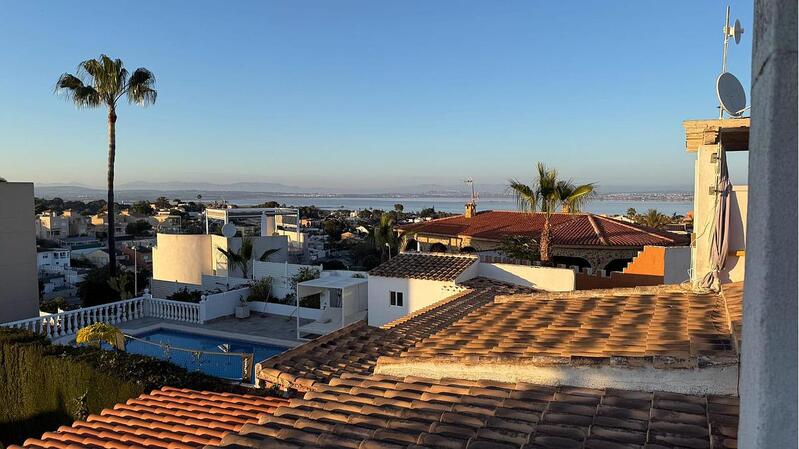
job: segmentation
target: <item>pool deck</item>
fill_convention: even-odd
[[[187,332],[254,342],[292,348],[308,341],[296,339],[296,318],[279,315],[255,313],[248,318],[238,319],[232,316],[220,318],[203,324],[153,318],[145,318],[124,322],[119,326],[122,331],[134,335],[161,328],[177,330]],[[307,324],[313,320],[301,319],[301,324]]]

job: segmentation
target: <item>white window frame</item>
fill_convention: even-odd
[[[398,291],[389,291],[389,305],[395,307],[404,307],[404,292]]]

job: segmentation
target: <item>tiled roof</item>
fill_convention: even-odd
[[[741,345],[743,317],[743,302],[744,282],[722,284],[722,295],[724,299],[727,312],[729,319],[729,323],[738,349],[740,352]]]
[[[690,243],[687,236],[649,228],[596,215],[583,213],[571,214],[556,213],[551,215],[552,245],[600,247],[639,247],[647,245],[672,246],[681,246]],[[469,236],[473,238],[499,241],[509,235],[524,235],[539,239],[544,223],[543,213],[532,213],[508,211],[482,211],[471,218],[467,218],[462,215],[437,219],[420,223],[398,226],[400,230],[416,233],[449,236]]]
[[[86,421],[76,421],[70,426],[61,426],[57,431],[44,433],[40,439],[27,439],[23,446],[30,449],[121,448],[155,448],[186,449],[218,444],[226,434],[238,432],[245,423],[256,423],[261,418],[273,412],[279,406],[288,404],[286,400],[272,397],[264,397],[226,393],[217,393],[165,387],[105,410],[98,415],[90,415]]]
[[[470,312],[479,308],[493,299],[495,295],[532,291],[528,288],[508,285],[482,278],[476,278],[461,284],[470,289],[459,293],[393,322],[388,323],[381,328],[369,327],[362,321],[260,362],[256,368],[257,376],[268,384],[302,391],[313,389],[315,384],[327,382],[332,378],[345,372],[364,374],[371,373],[379,357],[397,355],[437,332],[447,327]]]
[[[259,423],[244,425],[239,433],[224,436],[222,446],[231,448],[328,449],[348,448],[371,449],[497,449],[570,448],[601,449],[650,448],[737,448],[738,399],[726,397],[543,386],[527,384],[460,380],[433,380],[416,377],[401,378],[373,375],[344,374],[279,408],[271,415],[264,416]]]
[[[368,274],[375,276],[398,278],[409,278],[442,281],[452,281],[478,260],[475,256],[463,256],[428,254],[412,253],[401,253],[388,261],[371,270]]]
[[[499,298],[475,311],[404,352],[401,357],[461,357],[538,358],[542,356],[594,358],[626,357],[666,358],[695,364],[699,358],[735,361],[737,356],[731,337],[727,314],[718,294],[697,294],[685,291],[676,286],[641,288],[615,289],[607,291],[585,291],[559,294],[539,293]]]
[[[632,391],[604,388],[582,388],[480,379],[424,378],[426,372],[400,377],[374,373],[384,358],[375,363],[376,354],[400,359],[410,354],[449,355],[454,351],[470,356],[488,351],[512,360],[524,355],[530,345],[560,354],[572,352],[580,345],[615,353],[614,346],[634,348],[617,352],[628,355],[723,354],[732,352],[725,308],[718,295],[696,295],[666,287],[610,290],[590,293],[508,295],[489,286],[472,285],[473,290],[443,301],[409,319],[379,328],[352,327],[318,343],[314,342],[274,366],[269,375],[277,379],[296,366],[302,367],[293,378],[304,392],[301,398],[296,398],[259,421],[223,438],[221,447],[235,448],[324,449],[489,449],[580,448],[584,449],[671,448],[737,448],[738,398],[730,396],[681,394],[658,391]],[[320,373],[310,384],[300,380],[315,376]]]

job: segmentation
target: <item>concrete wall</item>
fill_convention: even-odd
[[[721,283],[732,282],[744,281],[745,261],[747,212],[748,204],[748,186],[734,186],[731,198],[730,231],[730,237],[727,260],[725,263],[725,269],[720,273]],[[739,256],[735,254],[744,254]]]
[[[549,291],[571,291],[575,289],[575,275],[574,271],[570,269],[520,265],[491,263],[477,263],[479,276],[503,282]]]
[[[463,289],[451,281],[439,281],[399,278],[391,278],[371,275],[368,281],[368,325],[373,326],[380,326],[432,304],[450,296]],[[390,291],[403,292],[403,306],[390,306]]]
[[[322,266],[296,264],[254,261],[253,266],[253,279],[260,279],[266,277],[272,277],[272,295],[277,298],[283,298],[287,295],[293,293],[290,278],[297,274],[301,268],[311,268],[317,270],[320,274],[322,271]]]
[[[192,235],[166,234],[157,234],[157,244],[152,248],[153,264],[153,279],[193,284],[201,284],[203,274],[213,274],[212,259],[212,237],[217,237],[206,234]]]
[[[691,265],[691,247],[665,247],[664,260],[663,284],[677,284],[690,280],[690,275],[689,273]]]
[[[246,300],[250,293],[250,288],[246,287],[240,289],[208,295],[205,300],[204,305],[204,316],[200,316],[203,321],[207,321],[226,316],[234,315],[235,311],[235,307],[239,305],[242,298]]]
[[[32,183],[22,183],[0,182],[0,287],[0,323],[30,318],[38,316],[38,287],[35,231],[34,196]]]
[[[754,40],[752,62],[752,99],[749,162],[749,189],[747,240],[747,259],[743,319],[743,346],[741,361],[739,447],[743,449],[766,448],[797,448],[797,136],[797,0],[756,0],[755,7]]]

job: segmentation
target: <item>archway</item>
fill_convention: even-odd
[[[418,247],[418,242],[414,239],[408,239],[405,245],[404,250],[405,251],[417,251]]]
[[[604,268],[605,272],[609,274],[610,272],[615,271],[620,272],[624,270],[627,266],[633,259],[631,258],[625,258],[623,259],[615,259],[608,263]]]
[[[445,253],[447,252],[447,248],[444,244],[440,243],[436,243],[432,244],[429,251],[433,253]]]
[[[591,268],[591,264],[585,259],[580,257],[570,256],[553,256],[552,259],[554,266],[563,265],[567,267],[577,266],[581,270],[584,268]]]

